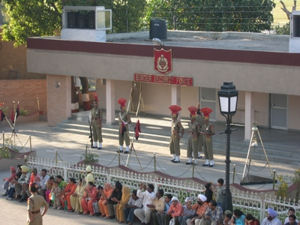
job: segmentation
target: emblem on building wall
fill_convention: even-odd
[[[164,74],[168,73],[172,71],[172,49],[166,50],[162,48],[160,49],[154,49],[154,69],[159,72],[163,74]]]

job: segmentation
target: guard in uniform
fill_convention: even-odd
[[[93,103],[93,107],[91,110],[91,116],[90,114],[92,128],[93,132],[93,148],[103,149],[102,148],[102,141],[103,143],[102,134],[102,115],[101,111],[98,106],[98,97],[95,95]]]
[[[199,126],[199,131],[198,146],[197,144],[198,150],[198,159],[202,159],[201,152],[202,152],[203,142],[203,138],[204,138],[200,131],[201,131],[201,129],[204,123],[204,117],[200,109],[200,104],[198,104],[197,111],[197,122]],[[196,157],[195,155],[194,157]]]
[[[126,148],[126,149],[124,152],[124,153],[128,154],[129,152],[129,146],[130,142],[129,135],[129,125],[127,125],[131,123],[131,121],[129,114],[126,111],[126,99],[122,98],[121,97],[118,101],[119,105],[120,104],[119,123],[119,143],[120,147],[119,148],[119,152],[123,152],[123,146],[125,140]]]
[[[209,120],[209,116],[212,111],[213,110],[207,107],[201,109],[204,115],[204,123],[202,127],[201,133],[202,133],[204,137],[203,140],[203,144],[205,159],[205,164],[204,162],[203,166],[208,166],[213,167],[214,165],[213,155],[212,136],[215,134],[214,127],[210,122]]]
[[[46,213],[48,209],[48,205],[45,199],[41,196],[37,194],[37,189],[38,191],[37,185],[36,183],[32,183],[30,187],[30,191],[31,195],[28,199],[27,202],[27,206],[28,214],[27,225],[43,225],[42,218]],[[41,208],[45,208],[44,209],[41,213]]]
[[[170,152],[173,156],[173,158],[171,161],[175,163],[179,163],[180,161],[180,138],[182,138],[184,133],[184,129],[181,123],[179,117],[178,119],[178,114],[181,109],[181,107],[177,105],[172,105],[168,108],[171,110],[172,114],[171,136],[170,141]]]
[[[196,116],[197,109],[195,106],[191,106],[187,109],[190,111],[190,118],[191,120],[189,124],[189,134],[187,150],[187,154],[188,160],[186,163],[188,165],[195,164],[197,163],[198,151],[198,142],[200,133],[199,124],[197,120],[197,114]],[[194,157],[194,162],[193,160]]]

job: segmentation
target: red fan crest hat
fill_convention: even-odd
[[[118,100],[118,104],[119,103],[121,107],[125,107],[126,103],[127,100],[123,98],[121,98]]]
[[[205,115],[203,116],[208,118],[210,114],[213,110],[211,108],[207,107],[203,108],[202,107],[201,112]]]
[[[173,105],[169,106],[169,108],[172,112],[172,114],[178,114],[178,113],[182,108],[180,106],[176,105]]]
[[[198,107],[192,106],[191,106],[187,109],[191,112],[189,113],[194,116],[195,114],[196,116],[197,108]]]

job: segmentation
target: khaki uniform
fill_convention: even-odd
[[[214,129],[212,124],[208,123],[208,125],[204,124],[203,124],[202,128],[202,132],[206,134],[202,135],[204,136],[203,140],[203,144],[205,159],[208,160],[213,160],[213,150],[212,139],[212,135],[214,135]]]
[[[93,107],[91,111],[91,121],[93,133],[93,141],[95,142],[97,141],[101,143],[103,142],[102,135],[102,113],[100,109],[98,108]]]
[[[197,121],[195,120],[190,122],[189,127],[190,135],[188,140],[187,157],[190,158],[194,157],[196,159],[198,156],[198,150],[199,134],[200,130],[199,129],[199,125]]]
[[[31,222],[29,222],[29,217],[28,220],[27,225],[41,225],[43,224],[42,219],[41,212],[40,214],[40,209],[47,206],[47,203],[43,197],[37,194],[33,194],[28,198],[27,205],[27,210],[32,213],[33,217],[33,221]]]
[[[180,156],[180,136],[183,135],[184,131],[184,129],[180,121],[178,120],[174,121],[172,120],[171,130],[170,147],[170,152],[171,154],[175,154],[176,156]]]
[[[128,123],[131,121],[130,118],[129,114],[126,112],[120,112],[119,115],[119,145],[122,146],[123,146],[124,140],[127,147],[130,143],[129,134],[129,128]]]
[[[199,155],[200,153],[201,151],[202,153],[203,139],[204,138],[202,134],[199,134],[197,147],[198,149]],[[198,113],[197,118],[197,122],[199,126],[199,131],[201,130],[204,123],[204,119],[202,115],[201,114],[199,115]]]

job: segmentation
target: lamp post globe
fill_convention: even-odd
[[[225,199],[225,207],[224,211],[227,210],[231,210],[232,212],[232,197],[230,189],[230,176],[229,178],[230,172],[230,143],[231,125],[232,117],[236,112],[237,109],[238,93],[233,82],[224,82],[221,88],[218,92],[218,94],[220,109],[221,114],[226,118],[226,128],[225,132],[227,136],[226,154],[226,158],[225,163],[226,163],[225,178],[225,183],[226,187],[225,190],[226,194]]]

